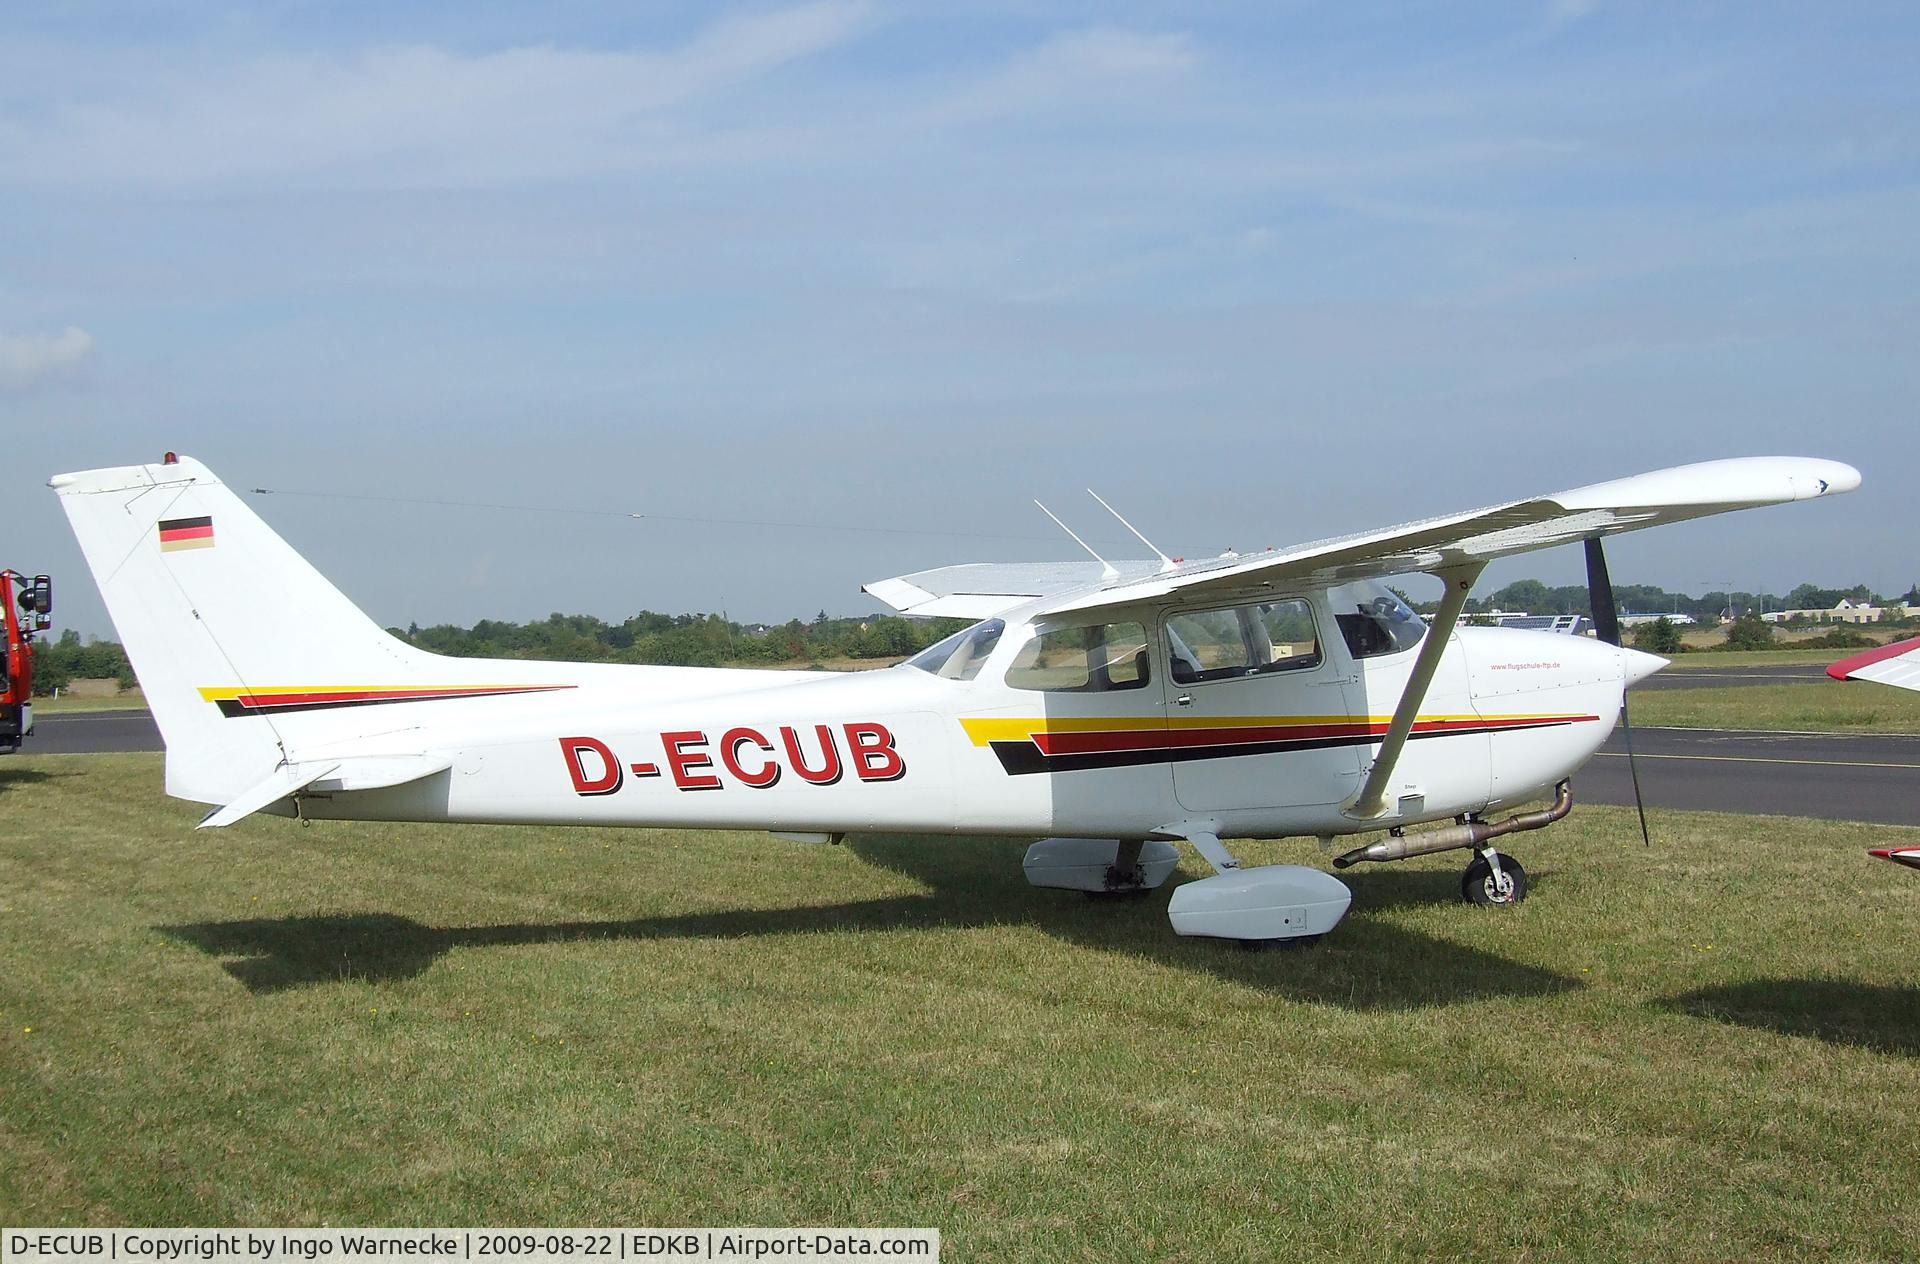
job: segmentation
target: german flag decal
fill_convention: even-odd
[[[168,552],[215,547],[215,542],[212,521],[210,515],[159,521],[158,526],[159,543],[161,551]]]
[[[204,687],[199,690],[202,699],[216,704],[225,717],[233,717],[375,705],[510,695],[572,689],[573,685],[445,685],[393,687],[291,686],[246,688],[232,687]]]
[[[974,745],[990,747],[1009,776],[1194,761],[1368,744],[1384,738],[1390,717],[1306,716],[1289,716],[1010,719],[965,719],[960,722]],[[1414,740],[1560,726],[1598,720],[1594,715],[1549,714],[1486,716],[1427,716],[1417,720],[1409,737]]]

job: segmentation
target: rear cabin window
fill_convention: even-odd
[[[1136,622],[1052,629],[1027,642],[1009,668],[1004,682],[1012,688],[1052,692],[1105,692],[1144,688],[1150,680],[1148,641],[1143,627]]]
[[[1192,683],[1309,669],[1320,666],[1322,655],[1309,603],[1303,599],[1288,599],[1266,603],[1176,615],[1168,620],[1170,674],[1175,683]]]

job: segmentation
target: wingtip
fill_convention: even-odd
[[[1848,493],[1855,490],[1862,484],[1862,475],[1858,469],[1847,463],[1828,460],[1821,460],[1810,463],[1814,468],[1809,471],[1811,487],[1801,499],[1808,499],[1827,495]]]

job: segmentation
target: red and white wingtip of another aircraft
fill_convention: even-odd
[[[1920,689],[1920,637],[1914,637],[1867,650],[1831,664],[1826,673],[1835,680],[1869,680],[1911,689]]]
[[[1835,680],[1867,680],[1911,690],[1920,690],[1920,637],[1915,637],[1866,651],[1830,664],[1826,673]],[[1868,849],[1870,855],[1920,870],[1920,847]]]

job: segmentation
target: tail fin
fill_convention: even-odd
[[[439,677],[438,659],[393,638],[367,617],[198,462],[182,457],[175,463],[103,469],[55,476],[50,484],[57,492],[167,744],[167,793],[207,803],[227,803],[241,787],[253,785],[287,755],[273,713],[299,705],[313,687],[325,685],[335,701],[348,691],[389,692]]]

